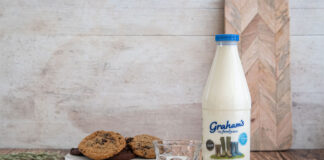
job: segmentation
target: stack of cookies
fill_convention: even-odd
[[[159,138],[152,136],[144,134],[136,136],[132,138],[124,138],[121,134],[111,131],[106,131],[100,130],[102,131],[97,131],[89,135],[82,140],[79,145],[77,149],[71,149],[70,154],[82,156],[82,155],[94,160],[129,160],[137,157],[150,159],[155,158],[155,153],[153,144],[153,140],[159,140]]]

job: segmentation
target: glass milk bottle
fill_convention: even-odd
[[[251,103],[251,99],[247,83],[238,52],[237,42],[239,41],[239,35],[229,34],[223,34],[221,35],[216,35],[215,38],[217,45],[217,49],[205,88],[203,96],[202,106],[203,126],[203,141],[202,148],[203,160],[222,159],[227,159],[250,160],[250,123]]]

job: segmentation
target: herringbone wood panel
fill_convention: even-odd
[[[225,0],[225,32],[239,34],[241,39],[239,50],[252,98],[251,129],[251,150],[284,150],[290,147],[292,140],[291,100],[290,77],[290,73],[289,66],[290,62],[289,43],[289,11],[288,0]]]

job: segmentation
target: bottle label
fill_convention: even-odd
[[[250,159],[250,110],[231,111],[227,111],[207,110],[203,109],[203,144],[202,148],[203,152],[203,160],[224,159],[222,160],[231,159],[236,159],[240,160],[246,159]]]

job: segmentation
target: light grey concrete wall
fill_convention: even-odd
[[[126,136],[130,136],[141,133],[149,133],[164,138],[185,138],[196,139],[200,138],[201,115],[200,106],[202,90],[215,49],[214,34],[223,33],[223,0],[108,0],[72,0],[68,1],[32,0],[28,1],[18,0],[0,0],[0,147],[64,148],[75,147],[82,138],[89,133],[98,129],[115,130]],[[324,91],[324,55],[321,49],[324,43],[324,0],[291,0],[291,66],[293,105],[293,119],[294,135],[293,148],[324,148],[324,143]]]

